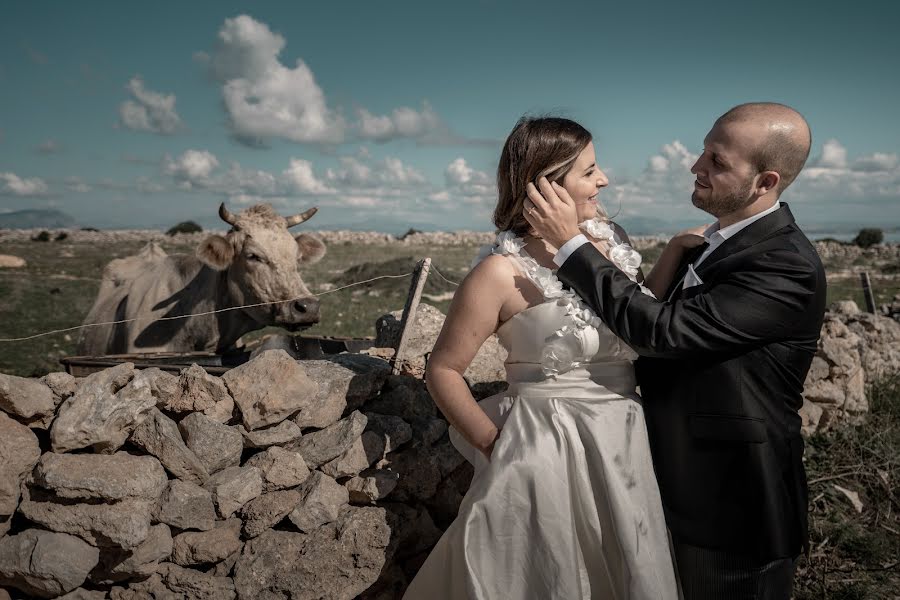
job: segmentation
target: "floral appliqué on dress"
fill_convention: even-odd
[[[589,306],[575,292],[565,289],[553,270],[542,266],[524,251],[525,241],[510,231],[500,231],[497,236],[495,244],[483,247],[474,261],[473,266],[489,254],[516,255],[530,281],[539,289],[546,300],[556,300],[559,305],[565,307],[567,316],[571,318],[571,323],[557,330],[543,348],[541,359],[542,370],[545,375],[552,377],[566,372],[581,365],[599,350],[599,337],[597,328],[605,326]],[[628,244],[621,241],[607,222],[597,217],[579,224],[579,228],[587,235],[596,240],[606,241],[610,245],[609,259],[635,282],[642,260],[641,255]],[[652,296],[651,292],[641,284],[641,292]]]

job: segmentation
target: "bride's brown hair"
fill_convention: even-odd
[[[550,181],[562,185],[562,180],[571,169],[577,157],[592,140],[592,134],[573,120],[556,117],[525,117],[519,120],[507,138],[502,151],[497,172],[498,201],[493,216],[493,221],[498,230],[511,230],[517,235],[525,235],[531,228],[522,214],[526,195],[526,186],[528,182],[536,183],[540,177],[545,177]]]

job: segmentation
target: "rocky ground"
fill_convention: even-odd
[[[37,379],[0,375],[0,580],[10,597],[124,598],[397,598],[455,514],[473,472],[448,441],[447,426],[421,381],[425,359],[444,320],[441,312],[422,304],[401,375],[392,375],[388,363],[398,330],[398,314],[383,316],[377,326],[376,347],[358,355],[334,355],[326,360],[296,361],[283,350],[265,350],[278,339],[259,341],[253,360],[216,378],[195,365],[174,375],[157,369],[136,370],[129,362],[79,379],[56,372]],[[867,411],[866,380],[900,368],[900,323],[861,312],[848,302],[829,313],[807,389],[804,407],[805,435],[841,429],[863,419]],[[477,398],[502,390],[504,350],[492,339],[465,373]]]

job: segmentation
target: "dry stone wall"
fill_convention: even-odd
[[[387,599],[399,597],[429,551],[456,514],[473,472],[449,442],[447,425],[420,380],[426,357],[444,321],[441,312],[421,304],[401,374],[392,376],[384,346],[361,354],[298,362],[281,349],[265,351],[219,378],[194,365],[175,374],[154,368],[139,370],[126,363],[78,379],[61,372],[33,380],[0,374],[0,597],[128,599],[161,598],[245,599],[262,597]],[[853,303],[841,303],[828,313],[806,388],[802,417],[806,434],[860,419],[866,412],[865,382],[900,370],[900,324],[889,318],[861,313]],[[491,339],[466,375],[478,399],[502,390],[503,350]],[[396,337],[398,315],[390,314],[378,320],[378,345],[389,346]]]

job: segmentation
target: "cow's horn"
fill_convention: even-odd
[[[236,222],[237,217],[230,212],[225,206],[224,202],[220,204],[219,211],[219,215],[222,220],[231,225],[234,226]]]
[[[291,227],[300,224],[304,222],[310,218],[316,213],[318,209],[317,207],[313,207],[304,212],[300,214],[287,217],[285,217],[286,225],[287,227]]]

